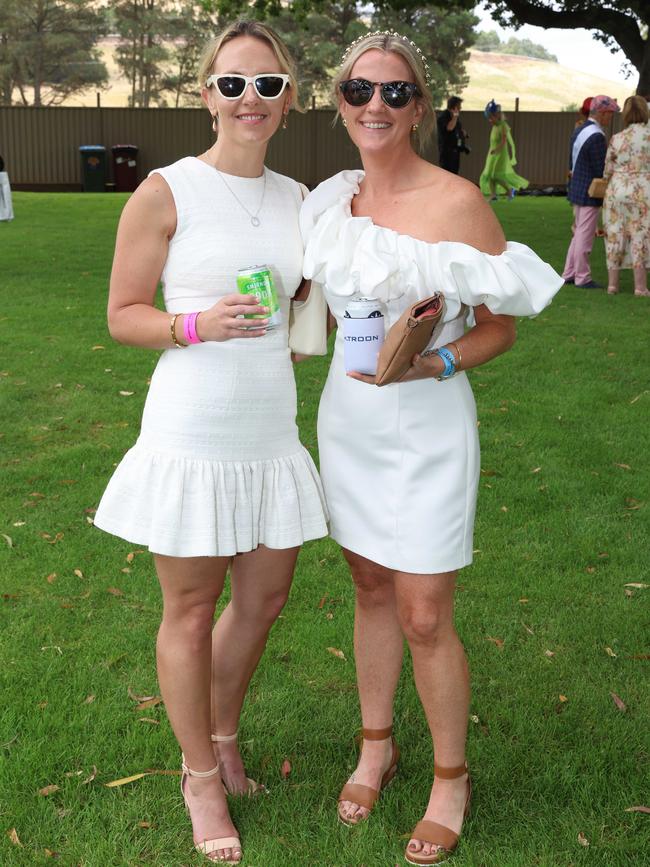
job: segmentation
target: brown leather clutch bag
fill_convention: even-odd
[[[406,310],[395,324],[389,329],[379,354],[376,375],[376,385],[381,386],[398,381],[410,367],[414,354],[422,352],[430,341],[434,328],[442,316],[444,307],[444,297],[440,292],[418,302]]]

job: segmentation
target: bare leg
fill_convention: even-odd
[[[433,575],[418,575],[396,572],[395,587],[398,616],[412,655],[415,681],[432,736],[436,764],[445,767],[461,766],[465,760],[465,746],[470,696],[468,667],[464,651],[453,625],[453,603],[456,572]],[[467,774],[452,780],[435,779],[424,818],[437,822],[458,833],[461,829],[467,790]],[[435,845],[411,839],[408,845],[410,850],[428,855],[436,851]]]
[[[397,618],[392,571],[347,550],[342,550],[350,566],[356,590],[354,645],[357,677],[363,726],[372,729],[386,728],[392,724],[394,695],[402,665],[403,651],[403,638]],[[364,740],[358,765],[349,781],[379,789],[381,778],[390,764],[392,751],[390,739],[378,741]],[[368,810],[349,801],[341,801],[339,807],[340,815],[347,821],[357,822],[367,817]]]
[[[237,733],[242,705],[249,683],[264,650],[270,629],[280,613],[288,597],[299,548],[275,550],[261,546],[254,551],[236,556],[231,565],[231,600],[217,621],[212,634],[212,707],[213,733],[223,736]],[[229,793],[240,794],[248,791],[248,783],[236,739],[214,745],[215,753],[220,762],[223,780]]]
[[[608,294],[618,294],[619,290],[619,278],[620,274],[619,269],[615,268],[608,268],[608,285],[607,290]]]
[[[633,271],[634,275],[634,289],[635,295],[647,297],[650,296],[650,292],[647,287],[647,272],[645,267],[634,267]]]
[[[176,558],[153,555],[163,595],[163,617],[157,639],[157,655],[159,683],[169,719],[188,766],[197,771],[209,771],[215,764],[210,738],[210,705],[209,698],[211,659],[211,631],[216,603],[222,591],[228,562],[228,558]],[[206,779],[190,777],[185,784],[191,814],[195,844],[221,837],[238,836],[229,814],[221,781],[217,776]],[[239,860],[242,850],[229,848],[213,853],[212,860]]]

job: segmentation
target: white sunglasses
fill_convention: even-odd
[[[279,98],[285,88],[290,85],[290,75],[281,73],[264,73],[254,76],[248,76],[237,74],[211,74],[206,81],[206,88],[214,84],[225,99],[236,100],[243,95],[248,85],[252,83],[258,96],[266,100]]]

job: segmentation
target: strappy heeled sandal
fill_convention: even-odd
[[[382,729],[372,729],[362,728],[362,738],[361,747],[364,740],[380,741],[391,737],[392,753],[390,765],[381,778],[379,789],[375,789],[369,786],[355,783],[346,783],[339,796],[338,802],[347,801],[354,803],[366,809],[370,812],[373,808],[381,792],[392,780],[396,774],[400,752],[395,740],[392,736],[392,726]],[[341,816],[339,808],[337,808],[338,818],[344,824],[351,827],[365,821],[368,817],[355,820],[347,820]]]
[[[237,849],[240,853],[240,857],[238,860],[210,859],[211,863],[218,863],[232,865],[239,865],[241,862],[241,843],[239,837],[233,836],[224,837],[205,840],[195,845],[195,850],[207,856],[213,853],[227,849]],[[182,765],[182,772],[180,784],[181,791],[188,814],[190,814],[190,810],[186,793],[186,783],[190,776],[198,778],[208,778],[219,774],[220,768],[218,763],[213,769],[203,772],[193,770],[186,765],[183,756]]]
[[[251,796],[259,794],[268,794],[268,789],[262,784],[246,776],[247,784],[247,791],[239,793],[233,793],[227,788],[225,780],[223,783],[228,794],[232,796],[238,795],[243,796]],[[231,735],[221,735],[211,734],[211,741],[214,743],[226,743],[235,741],[239,734],[236,732]]]
[[[437,851],[429,855],[411,852],[407,846],[404,856],[407,863],[421,867],[433,867],[447,860],[448,856],[455,850],[459,842],[460,834],[436,822],[429,820],[422,820],[415,827],[410,838],[435,845],[439,847]],[[462,766],[447,768],[434,764],[434,777],[447,780],[456,779],[467,773],[467,793],[463,816],[464,820],[469,812],[472,788],[466,761]]]

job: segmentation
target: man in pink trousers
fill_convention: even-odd
[[[584,288],[604,288],[592,279],[589,260],[603,199],[589,197],[588,190],[592,180],[603,176],[607,146],[605,129],[610,126],[614,113],[621,111],[616,100],[606,95],[599,95],[592,98],[588,120],[573,131],[570,144],[570,178],[568,188],[568,198],[574,208],[574,232],[568,251],[563,272],[565,282]]]

